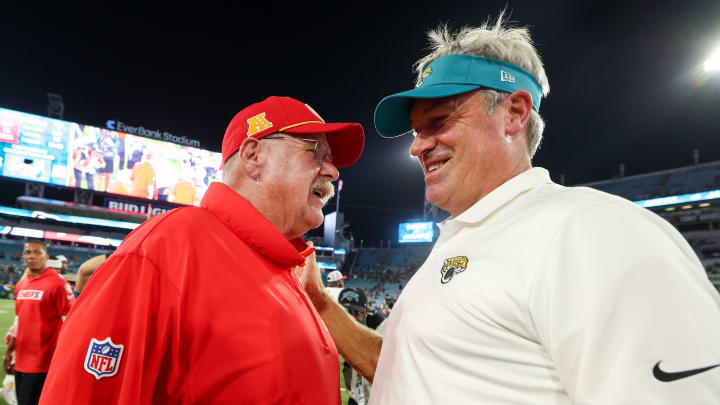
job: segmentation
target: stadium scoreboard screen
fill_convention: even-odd
[[[122,132],[34,115],[7,109],[0,108],[0,175],[7,177],[67,187],[72,187],[155,200],[166,201],[189,205],[198,204],[209,184],[220,177],[220,153],[138,136]]]
[[[398,243],[408,243],[431,242],[433,241],[434,233],[433,222],[409,222],[399,224],[399,234]]]

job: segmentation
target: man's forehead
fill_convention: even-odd
[[[327,134],[325,133],[317,133],[299,134],[295,134],[283,133],[284,135],[296,138],[315,139],[321,140],[322,139],[327,139]]]
[[[321,133],[299,134],[291,134],[283,133],[283,135],[298,139],[311,139],[316,140],[320,142],[320,144],[327,144],[329,147],[329,142],[328,138],[327,133]]]
[[[425,113],[432,110],[436,108],[442,107],[453,106],[457,96],[451,96],[447,97],[430,99],[414,99],[411,105],[411,110],[417,107],[421,113]]]
[[[409,120],[412,127],[413,122],[413,117],[416,119],[422,119],[427,114],[440,110],[451,110],[458,109],[464,101],[476,94],[475,91],[440,98],[426,99],[415,99],[411,102],[410,115]]]

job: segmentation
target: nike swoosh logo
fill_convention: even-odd
[[[689,370],[676,372],[666,372],[661,370],[659,366],[660,362],[655,364],[653,370],[653,374],[656,379],[663,382],[669,382],[692,376],[712,369],[720,366],[720,364],[710,366],[696,369]]]

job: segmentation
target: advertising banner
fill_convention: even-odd
[[[173,209],[174,207],[165,205],[161,205],[154,203],[147,203],[111,198],[104,198],[104,206],[110,209],[124,212],[128,212],[142,214],[152,216],[158,215]]]

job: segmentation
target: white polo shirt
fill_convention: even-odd
[[[461,215],[440,225],[441,234],[427,260],[403,290],[389,318],[370,398],[370,405],[421,404],[720,404],[720,366],[698,373],[698,369],[720,364],[720,296],[707,279],[704,269],[685,239],[662,218],[621,198],[588,188],[568,188],[552,183],[546,169],[534,168],[513,178],[483,198]]]

